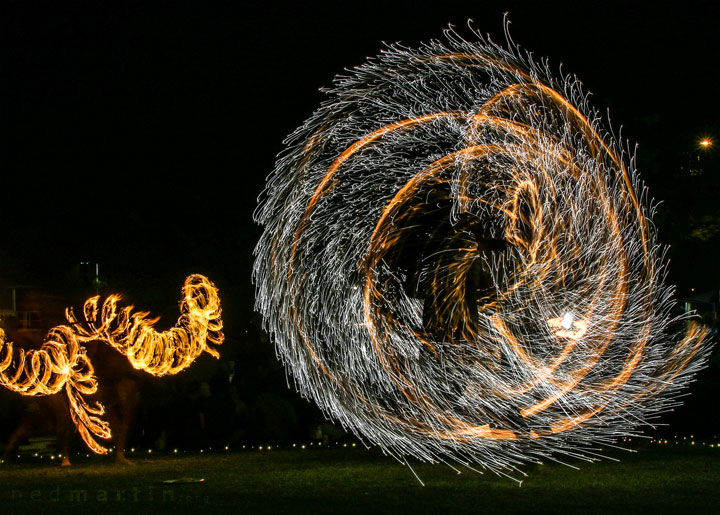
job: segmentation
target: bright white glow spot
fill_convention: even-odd
[[[575,318],[573,314],[567,311],[564,315],[561,324],[561,328],[562,326],[565,330],[569,330],[572,328],[573,324]]]

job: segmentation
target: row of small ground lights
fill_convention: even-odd
[[[208,453],[218,453],[241,450],[248,451],[267,451],[275,449],[291,449],[301,450],[311,447],[324,447],[328,448],[332,447],[353,448],[358,446],[357,442],[346,443],[335,442],[331,444],[319,442],[311,442],[306,444],[278,445],[244,445],[237,447],[226,446],[219,448],[208,447]],[[205,448],[198,451],[189,451],[176,448],[171,451],[154,451],[152,449],[142,450],[134,448],[129,448],[128,453],[138,457],[146,454],[151,455],[155,452],[156,455],[181,454],[205,454]],[[16,454],[16,458],[28,458],[42,460],[48,458],[49,460],[62,459],[64,455],[58,454],[40,453],[36,452],[31,454]],[[89,458],[99,456],[94,454],[78,452],[74,456]],[[111,447],[109,451],[114,451],[115,447]],[[4,463],[4,460],[0,460],[0,463]]]
[[[288,445],[244,445],[237,447],[226,446],[219,448],[208,447],[208,453],[228,452],[232,450],[234,452],[242,450],[247,451],[270,451],[274,449],[288,449],[303,450],[311,447],[318,448],[324,447],[329,448],[333,447],[354,448],[359,445],[355,442],[350,443],[344,442],[335,442],[331,444],[319,442],[299,443]],[[673,439],[653,438],[648,441],[652,444],[663,445],[676,445],[703,446],[720,449],[720,443],[715,435],[711,442],[704,441],[700,442],[695,440],[693,435],[680,437],[676,435]],[[61,454],[36,453],[30,454],[17,454],[16,458],[29,458],[44,461],[47,457],[50,461],[63,458]],[[187,451],[176,448],[171,451],[160,451],[155,454],[184,454],[205,453],[205,448],[198,451]],[[146,454],[150,455],[154,453],[153,449],[142,450],[130,447],[129,453],[136,457]],[[88,453],[81,453],[77,452],[76,456],[88,458],[96,456]],[[633,438],[625,437],[622,442],[632,442]],[[643,441],[644,439],[636,438],[635,441]],[[1,459],[0,463],[5,463]]]

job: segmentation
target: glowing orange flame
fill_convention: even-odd
[[[215,285],[202,275],[192,275],[185,280],[180,307],[181,314],[176,325],[168,331],[157,332],[153,328],[158,319],[149,319],[146,312],[132,313],[132,305],[118,310],[119,295],[110,295],[98,310],[99,296],[88,299],[84,306],[84,320],[79,320],[71,309],[65,310],[69,325],[56,326],[49,331],[41,349],[26,351],[19,349],[14,354],[12,342],[7,341],[5,333],[0,328],[0,384],[15,392],[30,396],[55,394],[64,389],[67,396],[73,421],[88,447],[100,455],[109,451],[95,440],[111,438],[110,426],[102,417],[106,412],[100,403],[88,403],[84,398],[97,392],[98,382],[83,344],[95,340],[107,343],[126,356],[134,368],[159,376],[176,374],[189,367],[203,351],[218,359],[219,355],[217,348],[223,341],[220,301]]]

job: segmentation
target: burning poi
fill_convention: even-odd
[[[175,374],[189,367],[204,351],[217,358],[219,353],[216,347],[223,342],[220,302],[216,286],[202,275],[192,275],[185,280],[180,307],[181,314],[175,327],[163,332],[153,329],[157,319],[149,319],[146,312],[132,313],[133,306],[118,308],[119,295],[111,295],[99,307],[99,295],[85,301],[83,319],[78,319],[70,308],[66,312],[67,324],[50,329],[40,350],[13,349],[13,343],[6,340],[5,334],[0,328],[0,385],[24,395],[52,395],[64,389],[68,400],[72,419],[84,441],[91,450],[102,455],[108,452],[95,438],[109,439],[111,435],[110,427],[102,417],[105,413],[103,406],[98,403],[88,403],[84,398],[97,392],[98,385],[93,366],[86,354],[85,342],[98,341],[108,344],[127,357],[133,367],[156,376]]]
[[[470,42],[448,28],[443,41],[434,40],[414,48],[391,44],[376,57],[336,78],[320,108],[287,139],[255,217],[265,230],[255,250],[256,305],[298,390],[346,428],[399,459],[409,455],[425,461],[457,462],[507,474],[522,464],[560,455],[595,460],[597,447],[630,435],[676,404],[676,397],[704,364],[709,350],[706,328],[671,316],[673,288],[664,284],[667,262],[651,221],[655,208],[637,174],[632,153],[605,130],[575,76],[553,77],[546,61],[537,61],[510,41],[505,49],[474,31]],[[687,327],[684,335],[676,335],[676,326]]]

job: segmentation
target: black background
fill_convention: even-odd
[[[716,132],[718,116],[718,16],[712,2],[627,2],[618,7],[604,2],[333,2],[101,2],[42,4],[22,1],[2,3],[2,71],[1,257],[28,282],[47,282],[82,260],[98,261],[107,278],[134,284],[129,277],[140,277],[145,285],[176,284],[190,271],[206,272],[244,303],[253,296],[249,279],[252,249],[259,231],[252,221],[252,211],[284,137],[309,116],[323,97],[317,88],[329,85],[334,75],[380,51],[383,41],[414,44],[437,36],[449,22],[463,31],[468,19],[498,42],[503,42],[503,13],[509,12],[511,37],[523,47],[580,78],[592,94],[591,101],[602,113],[609,109],[614,129],[623,128],[622,137],[638,143],[641,172],[655,197],[667,200],[674,170],[667,170],[668,161],[694,149],[700,136]],[[673,203],[661,215],[682,216]]]

